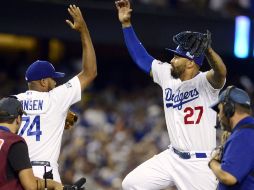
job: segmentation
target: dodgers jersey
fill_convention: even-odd
[[[41,92],[29,90],[23,93],[16,95],[19,100],[21,101],[23,108],[27,114],[22,116],[22,123],[18,133],[20,135],[25,139],[28,145],[29,149],[29,155],[31,161],[50,161],[51,166],[58,167],[57,161],[58,161],[60,151],[62,136],[64,129],[65,123],[65,119],[70,106],[75,103],[81,100],[81,88],[79,80],[77,76],[76,76],[70,80],[66,83],[55,88],[48,92]]]
[[[171,64],[167,63],[163,63],[155,59],[152,64],[153,81],[160,85],[163,91],[163,96],[164,110],[169,138],[173,147],[179,150],[186,151],[208,151],[216,147],[216,130],[214,126],[216,125],[216,112],[209,107],[218,99],[220,89],[214,89],[208,81],[206,77],[207,72],[201,72],[193,78],[186,81],[182,81],[179,79],[174,79],[171,75]]]

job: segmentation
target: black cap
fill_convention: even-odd
[[[250,107],[251,105],[250,97],[249,97],[248,93],[243,90],[235,87],[231,89],[229,94],[228,95],[228,99],[233,102],[236,103],[246,106]],[[219,103],[225,102],[226,98],[225,96],[226,96],[227,89],[225,89],[220,95],[218,101],[214,103],[214,104],[210,106],[213,110],[218,111],[218,109],[217,107]]]
[[[20,115],[26,114],[23,109],[22,106],[22,105],[18,99],[17,101],[17,98],[13,96],[9,97],[6,97],[1,99],[0,102],[0,118],[3,119],[13,119],[19,116]]]

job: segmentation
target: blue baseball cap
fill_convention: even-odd
[[[167,48],[165,49],[167,50],[174,53],[175,54],[181,57],[188,58],[186,59],[192,60],[198,65],[200,66],[198,67],[201,67],[204,59],[204,54],[201,55],[197,57],[198,56],[191,55],[189,51],[187,51],[183,50],[179,45],[175,50]]]
[[[228,96],[229,100],[235,103],[243,105],[249,107],[251,106],[251,103],[250,98],[247,92],[239,88],[238,88],[235,87],[231,89],[230,92]],[[218,112],[218,104],[226,101],[226,96],[225,98],[227,90],[226,88],[220,95],[218,101],[216,102],[212,105],[210,107],[217,112]]]
[[[60,78],[65,76],[65,74],[66,73],[56,72],[54,67],[50,62],[46,61],[36,60],[38,61],[33,62],[28,68],[26,72],[25,78],[27,82],[39,80],[50,77],[51,78]]]

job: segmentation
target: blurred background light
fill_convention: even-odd
[[[249,47],[250,43],[249,42],[250,29],[251,21],[250,23],[250,18],[246,16],[237,16],[235,19],[235,36],[234,51],[234,55],[238,58],[247,58],[249,54]]]

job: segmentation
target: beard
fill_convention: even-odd
[[[179,68],[177,69],[173,67],[171,69],[171,76],[175,79],[179,79],[182,74],[183,74],[184,70],[184,68]]]

